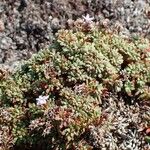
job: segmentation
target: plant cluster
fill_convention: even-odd
[[[4,148],[15,147],[20,148],[21,145],[24,145],[24,149],[36,147],[36,146],[40,149],[92,149],[92,146],[86,140],[90,127],[95,126],[100,123],[101,111],[101,105],[104,97],[110,96],[112,94],[117,94],[118,96],[134,100],[150,99],[149,91],[150,79],[150,56],[149,41],[141,38],[137,39],[130,39],[126,40],[113,33],[110,33],[100,28],[92,22],[89,23],[82,20],[77,20],[74,24],[73,28],[68,30],[61,30],[57,33],[55,42],[47,49],[42,51],[35,55],[23,65],[13,74],[6,76],[3,73],[0,77],[0,145]]]

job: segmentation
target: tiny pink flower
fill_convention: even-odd
[[[85,22],[90,23],[94,20],[94,17],[90,17],[88,13],[86,16],[82,16],[85,21]]]
[[[47,98],[48,100],[49,96],[40,96],[37,98],[36,99],[38,107],[40,105],[42,105],[47,103]]]

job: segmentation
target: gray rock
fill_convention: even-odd
[[[106,19],[110,20],[109,26],[111,29],[115,29],[115,26],[118,20],[124,29],[120,34],[125,37],[129,36],[133,33],[141,34],[147,37],[150,37],[150,24],[148,15],[147,15],[150,4],[150,0],[97,0],[93,0],[83,1],[77,0],[76,2],[67,0],[66,1],[54,0],[53,1],[47,0],[20,0],[16,1],[8,0],[3,0],[3,2],[0,2],[0,18],[2,21],[5,29],[2,33],[0,30],[0,49],[5,56],[6,50],[10,49],[16,51],[20,51],[17,54],[20,59],[26,59],[29,57],[24,57],[24,52],[32,54],[37,52],[41,49],[47,48],[52,41],[56,32],[61,28],[66,28],[67,20],[70,19],[74,20],[81,17],[87,13],[95,17],[95,20],[101,22]],[[9,57],[6,57],[6,62],[9,62]],[[28,56],[28,54],[25,55]]]
[[[11,38],[7,37],[0,37],[0,49],[3,49],[7,50],[11,47],[12,43],[13,43]]]

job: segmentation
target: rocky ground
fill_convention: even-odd
[[[49,46],[53,39],[55,33],[58,29],[67,27],[67,21],[71,19],[76,20],[74,19],[80,18],[84,15],[89,14],[94,17],[96,22],[97,21],[101,23],[107,22],[107,27],[114,29],[118,28],[121,30],[121,34],[128,36],[138,34],[148,37],[150,37],[150,0],[62,0],[64,1],[56,0],[1,0],[0,5],[0,65],[7,66],[12,66],[21,60],[29,58],[33,54],[40,50]]]
[[[13,68],[22,60],[30,58],[32,54],[37,52],[42,49],[47,48],[53,40],[54,36],[58,29],[68,27],[70,22],[87,14],[95,18],[95,21],[100,22],[105,27],[113,30],[117,29],[122,36],[129,37],[139,35],[144,36],[150,39],[150,0],[61,0],[63,1],[57,0],[1,0],[0,3],[0,67],[6,67]],[[125,105],[123,101],[117,102],[109,100],[103,105],[103,112],[102,116],[108,116],[103,118],[110,124],[103,123],[100,128],[91,128],[90,140],[97,149],[108,150],[146,150],[150,149],[150,145],[146,144],[144,140],[145,132],[142,130],[148,125],[150,118],[150,104],[146,105],[142,104],[142,105],[135,104],[131,106]],[[142,119],[147,118],[147,124],[142,125]]]

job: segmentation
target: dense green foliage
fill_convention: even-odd
[[[120,97],[128,97],[129,100],[135,100],[150,99],[149,91],[150,79],[150,56],[149,41],[142,39],[126,39],[121,38],[115,34],[107,32],[98,28],[96,25],[83,22],[77,21],[73,29],[67,30],[60,30],[57,35],[56,41],[51,45],[49,49],[44,50],[35,55],[13,74],[6,77],[1,76],[0,83],[0,127],[3,131],[2,136],[3,136],[2,147],[7,148],[14,145],[18,146],[25,144],[29,147],[33,147],[36,145],[39,147],[45,145],[45,149],[89,149],[93,147],[86,143],[85,139],[91,125],[96,126],[99,121],[101,113],[101,108],[100,106],[106,93],[116,94]],[[49,96],[45,104],[41,105],[36,105],[36,98],[42,95],[43,96]],[[36,144],[40,141],[40,145]]]

